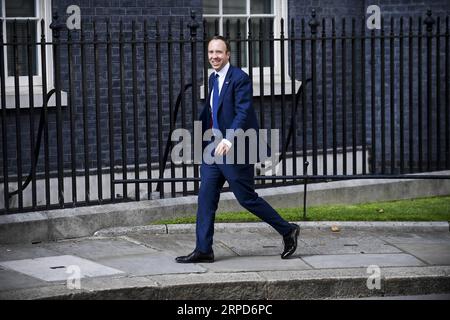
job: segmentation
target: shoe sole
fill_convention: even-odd
[[[174,260],[178,263],[184,264],[195,263],[214,263],[214,260],[210,261],[212,260],[203,260],[192,262],[188,262],[178,261]]]

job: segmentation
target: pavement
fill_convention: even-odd
[[[350,299],[354,298],[397,299],[404,297],[437,297],[450,300],[450,235],[448,222],[297,222],[301,228],[297,252],[289,259],[283,261],[280,257],[283,247],[282,238],[267,225],[263,223],[215,224],[214,248],[216,259],[215,263],[179,264],[174,261],[176,256],[190,253],[195,246],[195,225],[169,225],[126,227],[99,230],[92,236],[58,241],[0,245],[0,299],[239,299]]]

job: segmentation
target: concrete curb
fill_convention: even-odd
[[[341,230],[351,229],[352,230],[360,230],[387,231],[390,229],[407,232],[413,231],[440,232],[450,232],[450,223],[446,221],[436,222],[345,222],[337,221],[307,222],[300,221],[296,222],[302,230],[311,229],[316,229],[331,230],[331,227],[337,227]],[[168,224],[164,225],[154,225],[131,227],[123,227],[102,229],[94,233],[94,236],[105,237],[121,236],[131,233],[164,234],[186,234],[195,233],[195,224]],[[262,222],[257,222],[253,223],[215,223],[215,232],[274,232],[270,226]]]
[[[147,225],[157,220],[194,215],[197,208],[197,196],[163,199],[75,208],[7,215],[0,216],[0,244],[27,243],[91,236],[97,231],[106,228]],[[312,184],[308,186],[308,206],[322,204],[350,204],[443,195],[450,195],[450,179],[427,180],[421,179],[364,179]],[[259,194],[275,208],[292,207],[303,207],[303,185],[292,186],[262,189],[257,190]],[[221,194],[218,212],[243,210],[231,192]],[[439,171],[432,174],[450,174],[450,171]]]
[[[233,273],[174,275],[165,275],[141,277],[118,277],[102,281],[98,279],[82,279],[82,290],[71,290],[61,283],[46,287],[8,291],[0,293],[0,299],[132,299],[161,300],[184,299],[219,299],[223,300],[236,299],[273,299],[335,299],[363,297],[450,293],[450,267],[444,266],[424,267],[381,268],[381,288],[371,290],[367,288],[368,275],[366,268],[290,271],[276,271]]]

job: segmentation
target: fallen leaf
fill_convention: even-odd
[[[331,228],[331,231],[334,232],[340,232],[340,230],[339,226],[335,225],[334,224]]]

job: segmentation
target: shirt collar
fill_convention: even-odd
[[[230,65],[229,61],[220,71],[216,72],[215,73],[219,75],[220,78],[225,77],[225,76],[227,73],[230,66]]]

